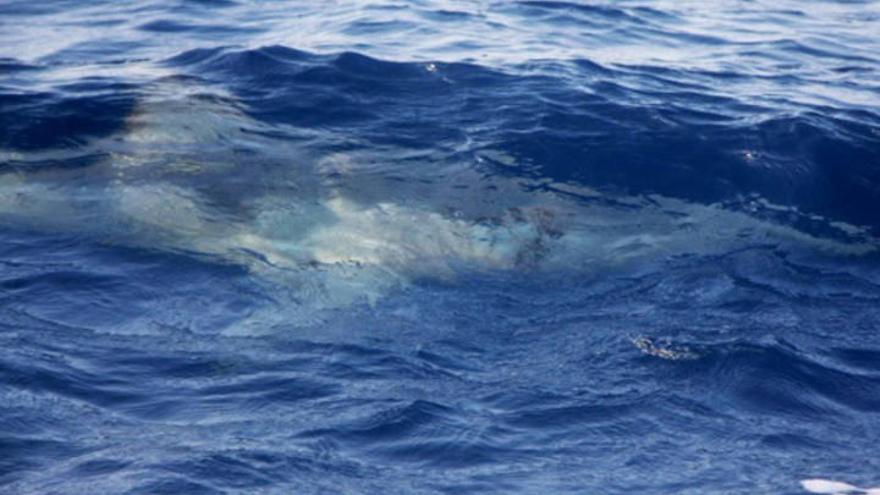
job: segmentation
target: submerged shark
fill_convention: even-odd
[[[370,164],[408,152],[384,149],[373,152],[322,152],[272,137],[265,125],[249,117],[233,97],[178,82],[164,82],[138,104],[118,134],[96,140],[77,152],[104,156],[91,166],[74,169],[26,168],[0,174],[0,222],[45,230],[73,233],[104,242],[175,251],[243,265],[259,277],[290,290],[305,311],[321,311],[360,303],[375,304],[382,296],[422,278],[453,280],[462,273],[504,271],[535,273],[578,273],[675,255],[720,253],[748,243],[801,246],[851,255],[875,252],[878,243],[863,236],[857,227],[839,224],[841,229],[861,240],[850,242],[823,238],[718,205],[700,205],[658,196],[608,196],[582,186],[504,176],[486,170],[480,157],[493,156],[490,150],[480,150],[473,162],[426,169],[427,181],[406,181]],[[54,152],[0,153],[19,162],[45,159]],[[317,131],[286,129],[308,143],[327,139]],[[510,163],[514,159],[495,152],[496,161]]]

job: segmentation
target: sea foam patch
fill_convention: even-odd
[[[819,494],[834,495],[880,495],[880,487],[872,488],[862,488],[843,482],[816,478],[818,479],[806,479],[801,481],[801,485],[807,492]]]

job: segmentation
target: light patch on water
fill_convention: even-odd
[[[656,342],[652,339],[648,337],[637,337],[630,340],[634,346],[642,352],[647,355],[667,360],[693,360],[700,357],[697,353],[686,347],[675,345],[668,341],[662,342]]]

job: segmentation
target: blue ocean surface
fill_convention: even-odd
[[[880,484],[880,4],[874,0],[635,0],[604,1],[427,0],[265,1],[252,0],[0,1],[0,494],[863,494]]]

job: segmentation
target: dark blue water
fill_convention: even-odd
[[[672,1],[570,2],[451,0],[313,2],[295,1],[3,1],[0,5],[0,492],[9,494],[308,493],[751,494],[850,493],[826,479],[870,488],[880,483],[880,1]]]

